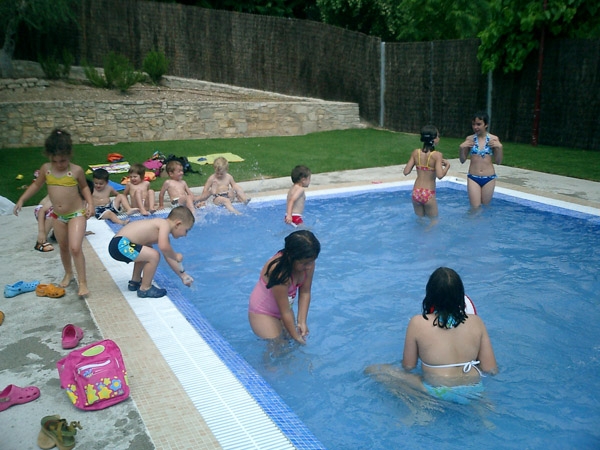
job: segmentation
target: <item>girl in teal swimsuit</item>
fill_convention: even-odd
[[[460,145],[460,160],[463,164],[470,156],[470,163],[468,175],[467,186],[470,203],[472,208],[477,208],[482,205],[490,204],[495,187],[495,180],[497,176],[494,169],[493,163],[501,164],[503,157],[503,148],[497,136],[488,133],[489,116],[485,112],[478,112],[472,118],[472,127],[474,134],[467,137],[464,142]]]
[[[74,262],[79,286],[78,295],[84,297],[89,295],[86,273],[85,258],[82,249],[82,244],[86,229],[86,221],[93,213],[93,205],[92,196],[82,168],[69,162],[72,156],[72,143],[70,133],[56,128],[45,141],[45,150],[50,162],[43,165],[39,171],[39,175],[19,199],[14,208],[13,214],[17,215],[24,203],[36,193],[46,184],[50,200],[57,218],[54,222],[54,233],[59,245],[61,260],[66,274],[59,285],[66,288],[74,278],[73,263]]]
[[[426,216],[432,218],[438,217],[438,208],[435,194],[436,182],[436,178],[440,179],[444,177],[450,168],[450,163],[444,159],[442,154],[434,149],[439,142],[439,133],[436,127],[428,125],[421,129],[421,141],[423,145],[422,149],[415,149],[405,167],[403,172],[405,176],[410,174],[413,168],[416,167],[417,175],[412,193],[412,201],[415,214],[420,217]]]

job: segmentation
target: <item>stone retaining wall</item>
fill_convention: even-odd
[[[42,146],[45,139],[53,128],[62,127],[70,131],[76,143],[108,144],[118,142],[202,139],[209,138],[219,138],[302,135],[313,132],[354,128],[360,127],[359,108],[356,103],[334,102],[272,94],[268,101],[130,101],[48,101],[12,103],[0,102],[0,148],[13,148],[35,146]],[[212,88],[220,92],[226,91],[244,94],[244,99],[260,92],[263,97],[268,93],[215,84]],[[211,83],[191,81],[188,85],[181,79],[172,77],[165,84],[179,87],[198,88],[198,82],[206,89],[211,89]],[[18,82],[30,84],[32,79]]]

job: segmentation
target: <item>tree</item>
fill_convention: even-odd
[[[386,42],[399,41],[410,42],[470,38],[476,37],[477,33],[487,24],[488,12],[487,2],[475,3],[469,0],[317,0],[317,5],[321,14],[321,20],[325,23],[379,37]]]
[[[61,25],[76,22],[75,9],[76,0],[0,0],[0,31],[4,36],[3,46],[0,50],[0,77],[11,78],[14,72],[12,63],[16,42],[17,33],[21,24],[25,24],[31,29],[46,32]]]
[[[501,68],[504,73],[508,73],[521,70],[525,60],[530,53],[539,47],[543,30],[548,36],[578,38],[600,38],[600,2],[596,0],[536,0],[490,0],[491,14],[491,20],[487,26],[479,35],[481,42],[478,53],[482,66],[483,73]]]
[[[319,20],[315,5],[316,0],[153,0],[164,3],[176,3],[210,9],[214,9],[281,17]]]

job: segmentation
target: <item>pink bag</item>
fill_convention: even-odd
[[[149,159],[143,163],[144,167],[148,169],[150,171],[154,172],[157,177],[160,176],[161,171],[164,163],[159,160],[155,159]]]
[[[116,343],[111,340],[102,340],[71,352],[64,358],[57,362],[57,367],[61,384],[61,388],[65,389],[69,398],[76,407],[83,410],[97,410],[106,408],[129,398],[130,390],[128,384],[127,375],[121,352]]]

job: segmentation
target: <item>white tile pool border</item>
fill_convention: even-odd
[[[139,299],[135,293],[125,290],[132,268],[112,259],[108,253],[108,243],[114,233],[105,222],[91,219],[87,227],[99,236],[90,243],[123,295],[178,379],[222,447],[226,449],[249,449],[324,448],[309,432],[309,443],[293,444],[289,438],[290,426],[284,432],[248,392],[232,371],[226,366],[213,349],[179,310],[171,298],[151,299]],[[414,180],[397,182],[377,183],[338,188],[307,190],[307,198],[319,198],[379,190],[401,189],[405,190],[413,188]],[[600,209],[594,208],[500,187],[495,188],[500,197],[507,196],[567,210],[600,217]],[[438,183],[438,187],[465,189],[467,181],[451,177]],[[285,201],[286,194],[255,197],[251,205],[276,201]]]
[[[527,193],[504,187],[496,186],[494,191],[502,196],[521,199],[570,211],[578,212],[595,216],[600,216],[600,209],[592,207],[551,198],[540,195]],[[409,180],[405,181],[376,183],[339,188],[317,189],[310,189],[306,191],[307,198],[320,198],[330,196],[336,196],[342,194],[349,194],[377,190],[388,190],[396,188],[407,189],[412,189],[415,180]],[[466,180],[455,177],[446,177],[441,181],[437,181],[437,188],[444,187],[448,187],[455,188],[460,186],[466,189],[467,184]],[[257,203],[286,200],[286,194],[279,194],[253,198],[252,204]]]
[[[96,234],[98,238],[89,241],[110,275],[180,382],[186,392],[223,448],[228,449],[294,449],[292,443],[262,409],[196,330],[179,311],[168,296],[157,299],[139,299],[136,293],[124,289],[130,278],[132,268],[111,258],[108,252],[108,243],[115,234],[104,221],[92,219],[88,221],[88,229]]]

